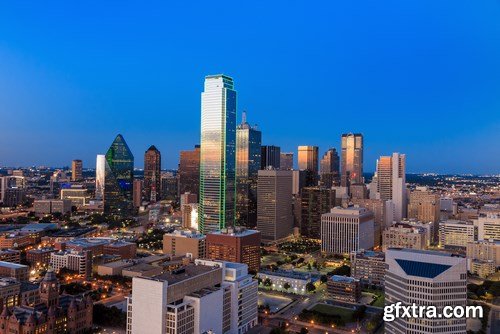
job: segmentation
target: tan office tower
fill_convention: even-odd
[[[393,153],[392,156],[381,156],[377,163],[377,190],[380,199],[386,201],[391,200],[394,204],[394,219],[399,222],[404,218],[406,218],[407,205],[406,194],[407,193],[406,186],[406,176],[405,178],[406,169],[405,154]]]
[[[200,162],[200,146],[196,145],[194,149],[190,151],[180,151],[179,176],[179,193],[184,193],[188,192],[199,195]]]
[[[293,171],[269,170],[260,170],[258,173],[258,192],[257,201],[258,205],[257,214],[257,230],[261,232],[263,241],[273,241],[285,238],[292,234],[293,230],[292,195],[292,177]]]
[[[306,186],[317,186],[319,168],[318,167],[318,146],[298,146],[298,169],[301,170],[306,171]]]
[[[320,181],[322,186],[329,188],[333,186],[338,186],[340,181],[339,176],[339,157],[337,152],[335,148],[330,148],[332,149],[327,150],[323,156],[320,162]]]
[[[363,138],[362,134],[354,134],[350,133],[348,134],[343,134],[341,138],[341,186],[348,187],[354,183],[363,183]]]
[[[292,170],[293,168],[293,161],[294,157],[293,156],[293,152],[284,152],[280,153],[280,169],[285,170]]]
[[[72,163],[72,171],[71,180],[74,181],[79,181],[83,180],[82,165],[82,160],[73,160]]]
[[[440,219],[440,195],[429,191],[417,191],[410,192],[408,208],[408,218],[414,218],[420,221],[426,222],[430,222],[437,223]]]
[[[160,200],[161,188],[161,155],[159,150],[153,145],[145,152],[144,161],[144,194],[147,201],[155,202]]]

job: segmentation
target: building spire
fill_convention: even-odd
[[[246,115],[247,117],[246,113],[248,113],[244,110],[242,113],[242,124],[246,124],[247,123],[246,118],[247,118]]]

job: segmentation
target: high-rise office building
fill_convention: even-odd
[[[417,249],[421,250],[425,249],[429,243],[427,231],[423,227],[402,223],[397,223],[387,228],[382,232],[382,246],[383,252],[390,248],[400,248]]]
[[[201,144],[200,159],[199,228],[202,233],[206,233],[218,230],[225,227],[233,226],[235,218],[235,191],[236,112],[237,94],[234,88],[233,79],[224,75],[214,75],[205,77],[204,91],[201,97]]]
[[[301,170],[306,171],[306,186],[317,186],[319,168],[318,167],[318,146],[298,146],[298,169]]]
[[[200,177],[200,146],[195,144],[194,150],[180,151],[179,176],[179,191],[181,194],[187,192],[199,195]]]
[[[161,155],[159,150],[153,145],[145,152],[144,161],[144,194],[145,200],[153,202],[160,200],[161,190]]]
[[[79,181],[83,180],[83,175],[82,160],[73,160],[72,163],[72,171],[71,180],[74,181]]]
[[[115,139],[106,153],[105,170],[104,195],[104,212],[121,215],[125,215],[130,213],[133,207],[133,178],[134,158],[122,135],[120,133]]]
[[[300,231],[302,236],[308,238],[320,239],[321,219],[322,214],[328,213],[335,205],[335,191],[336,190],[318,187],[303,187],[301,193],[301,208]]]
[[[97,155],[96,159],[95,180],[95,198],[98,200],[103,200],[104,198],[105,172],[106,174],[106,159],[105,155]]]
[[[258,173],[258,197],[257,220],[257,230],[261,232],[263,241],[273,241],[285,238],[292,234],[293,230],[292,195],[292,175],[293,171],[269,170],[260,170]]]
[[[373,213],[364,208],[354,207],[343,208],[337,207],[322,215],[321,220],[321,252],[329,254],[349,254],[354,251],[358,251],[362,249],[368,250],[374,248],[374,222]]]
[[[377,167],[376,171],[377,175],[377,191],[379,195],[379,198],[385,201],[390,200],[394,203],[394,219],[399,222],[404,218],[406,218],[407,204],[406,171],[405,154],[393,153],[392,156],[382,156],[377,162]]]
[[[132,282],[133,292],[132,297],[128,297],[127,314],[127,334],[211,333],[246,333],[258,323],[258,305],[257,300],[258,282],[249,275],[246,264],[196,259],[194,264],[188,265],[175,270],[151,277],[134,277]]]
[[[321,159],[320,164],[320,181],[322,186],[329,188],[340,185],[339,164],[339,156],[335,148],[331,148],[326,151]]]
[[[144,184],[145,184],[144,180],[140,179],[134,179],[133,182],[133,203],[134,207],[139,208],[142,204],[143,195],[144,189]]]
[[[294,157],[293,152],[283,152],[281,153],[280,154],[280,169],[285,170],[292,170],[294,165],[293,161]]]
[[[258,172],[261,166],[261,132],[255,127],[250,126],[246,120],[246,114],[244,111],[242,123],[236,128],[236,225],[251,228],[256,227],[257,209],[257,184]]]
[[[280,169],[281,165],[281,151],[280,147],[271,145],[267,145],[269,146],[262,146],[261,149],[261,169],[267,169],[271,167],[273,169]]]
[[[406,249],[389,249],[386,254],[385,291],[385,304],[390,305],[400,302],[407,306],[414,304],[418,305],[435,306],[438,314],[442,314],[443,307],[447,306],[454,307],[465,307],[467,303],[467,276],[466,259],[449,253]],[[413,318],[403,316],[395,318],[392,322],[385,322],[385,333],[392,334],[406,333],[411,334],[443,333],[448,334],[461,334],[466,333],[466,318],[429,318],[425,317]]]
[[[350,133],[348,134],[343,134],[341,138],[341,186],[348,187],[354,183],[363,183],[363,134],[354,134]]]
[[[178,190],[178,178],[171,172],[162,172],[161,175],[161,198],[164,199],[168,200],[172,200],[176,199],[179,195]]]
[[[440,195],[426,190],[417,190],[411,192],[409,196],[408,210],[407,212],[408,218],[414,218],[420,221],[437,223],[440,219]]]

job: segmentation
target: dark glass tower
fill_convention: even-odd
[[[118,134],[106,154],[105,178],[104,187],[104,211],[109,214],[126,215],[131,213],[133,209],[133,178],[134,158],[122,135]]]
[[[262,146],[261,149],[261,169],[263,170],[272,167],[272,169],[276,169],[276,170],[280,169],[281,151],[280,147],[272,145],[267,145],[269,146]]]
[[[336,186],[340,184],[339,167],[339,156],[335,148],[331,148],[326,151],[322,158],[320,162],[320,177],[321,185],[327,188],[331,188],[332,186]]]
[[[145,200],[153,202],[160,200],[161,186],[161,155],[159,150],[153,145],[145,152],[144,161],[144,190]]]
[[[250,126],[246,121],[246,113],[244,113],[242,123],[237,127],[236,134],[236,225],[243,226],[250,228],[256,227],[257,213],[257,189],[258,171],[261,166],[261,132],[255,127]]]

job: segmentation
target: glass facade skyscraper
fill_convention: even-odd
[[[322,158],[320,162],[320,179],[321,185],[330,189],[333,185],[338,186],[339,184],[339,157],[337,152],[335,148],[329,148],[325,153]]]
[[[104,198],[104,212],[110,214],[125,215],[130,213],[133,208],[133,178],[134,158],[122,135],[118,134],[105,155],[106,162],[105,167]]]
[[[145,200],[155,202],[160,200],[161,188],[161,155],[159,150],[153,145],[145,152],[144,161],[144,190]]]
[[[306,186],[317,186],[319,168],[318,167],[318,154],[319,148],[316,146],[298,146],[298,169],[301,170],[306,171]]]
[[[235,204],[236,200],[235,177],[236,161],[235,157],[236,145],[236,110],[237,94],[234,88],[233,79],[224,75],[213,75],[205,77],[204,91],[201,96],[201,134],[200,163],[199,228],[201,233],[207,233],[234,225],[235,217]]]
[[[246,121],[246,115],[245,112],[242,122],[237,128],[236,133],[236,213],[236,225],[243,226],[250,228],[256,227],[257,213],[257,186],[258,172],[261,166],[261,132],[255,127],[250,126]]]
[[[98,200],[103,200],[104,196],[105,173],[106,167],[106,159],[105,155],[97,155],[96,160],[96,165],[95,186],[95,198]]]
[[[362,134],[356,134],[350,133],[348,134],[343,134],[341,138],[341,186],[345,187],[349,187],[351,184],[363,182],[363,138]]]

